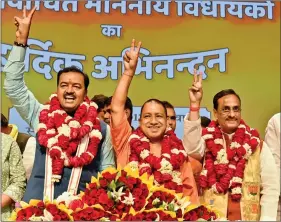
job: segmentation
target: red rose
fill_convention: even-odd
[[[140,188],[137,188],[133,189],[132,193],[134,197],[138,197],[142,195],[142,189]]]
[[[42,208],[46,207],[45,206],[44,202],[42,201],[41,201],[37,203],[37,207]]]
[[[216,165],[215,166],[215,170],[218,175],[223,175],[227,172],[228,168],[228,165],[224,164],[218,164]]]
[[[56,113],[55,113],[53,118],[56,128],[57,128],[61,127],[64,122],[65,118],[65,117],[64,113],[63,115]]]
[[[104,193],[100,195],[98,201],[99,199],[99,203],[106,205],[109,201],[109,198],[107,194],[108,193]]]
[[[128,177],[130,178],[127,178],[127,182],[132,185],[135,185],[136,183],[136,178],[132,177]]]
[[[46,210],[50,212],[53,216],[59,213],[59,211],[56,205],[54,204],[48,204],[46,208]]]
[[[27,219],[29,219],[34,213],[33,207],[27,207],[25,210],[25,214]]]
[[[171,180],[172,180],[172,176],[169,174],[165,173],[163,174],[162,175],[162,179],[163,183],[167,182]]]
[[[244,147],[240,146],[237,150],[237,155],[239,158],[243,157],[246,153],[246,151]]]
[[[63,136],[65,135],[60,135],[58,138],[58,145],[63,149],[67,149],[68,147],[69,141],[69,137]]]
[[[151,169],[148,165],[147,167],[142,167],[139,172],[140,175],[143,175],[144,173],[148,173],[146,174],[151,175]]]
[[[103,177],[110,182],[116,178],[117,173],[112,174],[108,172],[106,172],[102,174]]]
[[[53,221],[61,221],[61,217],[59,215],[55,215],[53,218]]]
[[[90,183],[89,186],[90,189],[96,189],[97,188],[97,184],[95,183]]]
[[[81,200],[77,199],[75,200],[74,200],[70,202],[68,207],[74,211],[78,208],[84,209],[83,208],[84,204]]]

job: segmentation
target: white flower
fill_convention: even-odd
[[[209,172],[205,169],[203,169],[200,174],[200,175],[205,176],[207,176],[207,172]]]
[[[177,200],[174,206],[175,206],[175,211],[178,211],[176,210],[181,209],[183,214],[183,212],[184,212],[187,207],[188,206],[192,203],[189,201],[188,200],[186,196],[180,199],[177,198]]]
[[[121,197],[126,194],[121,191],[123,191],[123,187],[124,186],[120,187],[118,191],[116,192],[115,188],[112,193],[111,191],[111,194],[112,198],[116,201],[120,200],[121,202]]]
[[[177,148],[173,148],[171,151],[171,153],[176,154],[176,155],[179,154],[179,150]]]
[[[146,163],[143,163],[138,167],[142,168],[146,167],[150,167],[150,164]]]
[[[160,172],[164,171],[167,172],[171,172],[173,169],[173,167],[171,163],[164,158],[163,158],[160,163],[161,167],[159,170]]]
[[[211,189],[214,193],[218,193],[217,189],[216,188],[216,183],[212,185]]]
[[[241,187],[236,187],[232,189],[231,192],[233,194],[241,194],[242,192]]]
[[[250,145],[246,143],[242,146],[245,148],[246,152],[244,156],[245,159],[248,159],[252,154],[252,150]]]
[[[137,170],[138,168],[138,161],[131,161],[129,164],[132,170]]]
[[[146,142],[150,142],[147,137],[143,137],[142,139],[141,137],[141,141]]]
[[[95,137],[99,139],[100,141],[102,139],[102,135],[100,131],[95,129],[91,131],[89,135],[91,137],[89,138]]]
[[[246,129],[246,126],[244,124],[240,124],[238,127],[238,128],[242,128]]]
[[[42,217],[43,221],[53,221],[53,216],[50,212],[45,209],[44,209],[43,213],[44,211],[44,216]]]
[[[89,108],[89,104],[87,102],[83,102],[80,106],[85,105],[87,109]]]
[[[133,193],[129,193],[129,196],[128,197],[124,197],[124,200],[121,202],[127,205],[134,205],[134,199],[135,199],[132,194]]]
[[[180,176],[181,176],[181,173],[178,171],[172,171],[171,173],[172,177],[172,181],[179,185],[182,185],[182,180]]]
[[[79,122],[75,120],[71,120],[68,125],[70,126],[68,127],[79,128],[81,126]]]
[[[46,134],[55,134],[56,132],[54,128],[50,129],[49,128],[46,132]]]
[[[210,132],[215,132],[215,128],[213,127],[207,127],[207,131]]]
[[[229,187],[231,187],[231,186],[233,182],[242,184],[242,178],[237,177],[233,177],[230,181]]]
[[[57,129],[59,134],[62,135],[67,136],[65,137],[70,137],[70,133],[71,131],[70,127],[66,124],[62,124],[62,126]]]
[[[47,143],[47,147],[50,148],[55,144],[59,141],[58,140],[57,137],[51,137],[53,138],[49,138]]]
[[[186,151],[182,150],[178,150],[177,148],[173,148],[171,151],[171,153],[176,154],[176,155],[180,153],[182,153],[186,158],[187,155]]]
[[[86,121],[85,120],[84,125],[88,125],[92,130],[93,127],[93,123],[90,121]]]
[[[221,149],[217,154],[217,158],[215,162],[213,163],[216,164],[227,164],[229,162],[227,158],[227,154],[225,150],[226,149]]]
[[[49,98],[49,100],[50,100],[55,97],[57,97],[57,94],[51,94]]]
[[[152,205],[155,205],[159,203],[160,201],[160,199],[159,198],[155,198],[152,202]]]
[[[230,147],[231,149],[238,148],[241,146],[239,143],[235,142],[231,142]]]
[[[136,139],[140,139],[140,137],[138,135],[134,134],[133,134],[130,136],[128,141],[130,142],[130,140],[136,138]]]
[[[98,106],[95,102],[91,101],[90,104],[90,106],[95,107],[95,109],[98,109]]]
[[[217,144],[223,145],[223,139],[220,139],[218,138],[214,140],[214,143]]]
[[[166,153],[165,153],[161,155],[165,157],[169,159],[172,157],[168,154]]]
[[[213,137],[213,135],[211,134],[207,134],[201,137],[205,140],[214,138]]]
[[[144,159],[149,156],[150,152],[146,149],[145,149],[141,151],[140,156],[143,160]]]
[[[72,194],[73,193],[68,192],[64,192],[59,196],[58,196],[57,200],[56,198],[57,203],[65,202],[66,206],[69,206],[70,202],[74,200],[79,199],[79,197]]]
[[[42,111],[44,109],[49,110],[50,109],[50,105],[48,104],[44,104],[46,105],[43,105]]]

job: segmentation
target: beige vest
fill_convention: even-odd
[[[258,221],[260,218],[260,187],[261,183],[260,174],[260,147],[257,147],[256,151],[250,157],[247,162],[244,172],[244,176],[242,186],[242,197],[240,201],[240,207],[241,219],[244,221]],[[201,200],[204,203],[213,205],[217,209],[221,212],[223,217],[227,217],[228,202],[228,198],[229,194],[228,193],[224,194],[218,194],[214,193],[209,189],[204,190]]]

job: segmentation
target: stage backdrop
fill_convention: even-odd
[[[229,1],[97,1],[26,1],[27,10],[37,4],[37,10],[34,16],[29,41],[31,47],[27,50],[25,82],[41,103],[46,102],[50,94],[56,90],[56,73],[65,66],[75,65],[83,69],[90,77],[89,97],[99,94],[112,95],[122,72],[122,55],[130,45],[132,38],[143,43],[138,66],[129,93],[134,105],[134,126],[136,126],[140,107],[148,98],[156,98],[169,101],[176,107],[177,117],[177,134],[182,138],[183,126],[183,117],[188,111],[189,100],[188,95],[188,89],[192,83],[194,68],[204,72],[204,97],[202,103],[201,115],[212,117],[212,99],[217,92],[223,89],[233,88],[242,98],[242,116],[250,126],[257,128],[263,136],[268,119],[275,113],[280,111],[280,2],[274,1],[239,2]],[[24,2],[20,1],[1,1],[2,19],[1,68],[3,68],[12,46],[15,36],[14,15],[21,16]],[[20,131],[33,133],[21,119],[1,88],[2,94],[2,112],[9,117],[10,122],[20,125]],[[2,74],[2,84],[5,79]]]

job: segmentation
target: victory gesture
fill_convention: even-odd
[[[14,17],[15,21],[16,22],[14,22],[17,28],[16,33],[16,41],[21,44],[26,45],[27,45],[27,41],[29,34],[32,18],[36,9],[36,5],[27,15],[26,8],[24,5],[23,13],[23,17],[21,18],[16,16]]]
[[[195,70],[194,71],[194,75],[193,83],[191,88],[189,88],[189,92],[190,102],[192,104],[200,105],[200,103],[202,99],[203,94],[202,85],[202,77],[203,75],[201,71],[200,73]]]
[[[124,73],[126,75],[134,76],[135,72],[137,66],[138,58],[141,46],[141,42],[138,43],[137,47],[135,47],[135,39],[133,39],[131,45],[130,50],[127,50],[124,55],[123,57],[125,70]]]

